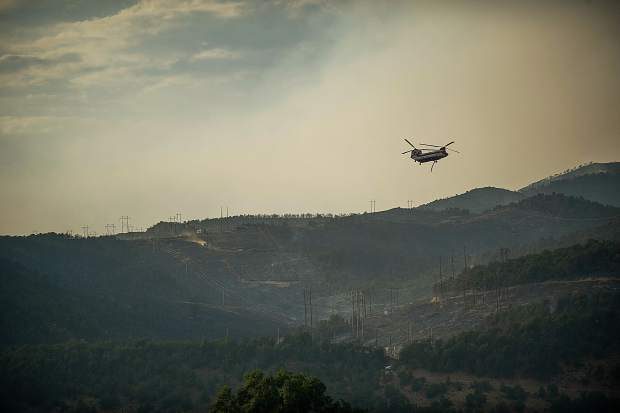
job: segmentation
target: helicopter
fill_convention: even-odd
[[[447,151],[452,151],[457,153],[461,153],[458,151],[447,147],[456,142],[452,141],[442,146],[426,144],[421,143],[418,145],[427,147],[440,148],[436,149],[416,148],[408,139],[404,138],[404,140],[414,149],[406,151],[401,154],[411,153],[411,159],[421,164],[427,162],[433,162],[431,169],[432,173],[433,168],[437,161],[448,156],[449,155]]]

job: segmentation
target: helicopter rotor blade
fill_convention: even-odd
[[[443,146],[436,145],[426,144],[420,143],[419,145],[427,146],[432,147],[440,148]]]
[[[414,150],[409,150],[407,151],[402,153],[402,154],[406,154],[413,151]]]
[[[451,141],[451,142],[443,146],[446,147],[454,143],[455,143],[455,141]]]
[[[450,148],[446,148],[447,150],[461,154],[460,153],[460,152],[456,150]]]
[[[411,146],[415,149],[415,147],[408,139],[404,138],[405,141]]]

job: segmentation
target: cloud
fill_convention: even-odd
[[[46,59],[35,55],[21,54],[7,54],[0,56],[0,73],[11,73],[34,66],[53,66],[62,63],[72,63],[79,62],[81,59],[79,55],[75,53],[70,53],[53,58]]]
[[[274,4],[278,6],[284,6],[291,10],[302,9],[308,7],[326,7],[330,6],[330,2],[327,0],[275,0]]]
[[[85,72],[108,71],[112,68],[129,72],[137,72],[146,68],[170,65],[169,59],[147,56],[140,52],[131,50],[139,45],[142,39],[155,35],[181,24],[184,18],[200,13],[205,13],[219,19],[231,19],[242,15],[244,11],[242,2],[222,2],[211,0],[143,0],[110,16],[81,21],[56,24],[46,29],[49,33],[34,39],[15,44],[6,44],[2,47],[9,52],[5,55],[7,61],[22,56],[20,64],[13,64],[11,76],[0,76],[0,86],[32,85],[64,78],[83,77]],[[66,61],[62,56],[78,56],[71,61]],[[84,82],[75,82],[74,85],[84,85]],[[48,61],[47,65],[34,64]]]
[[[214,48],[212,49],[207,49],[199,52],[191,56],[190,60],[194,61],[207,60],[223,60],[236,59],[240,58],[240,54],[237,52],[222,48]]]
[[[43,135],[52,133],[61,130],[66,130],[69,126],[73,127],[78,126],[92,126],[93,119],[69,116],[0,116],[0,137],[5,136]]]
[[[17,1],[15,0],[0,0],[0,12],[4,12],[14,8],[17,4]]]

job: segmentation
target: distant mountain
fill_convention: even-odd
[[[473,213],[480,213],[493,208],[497,206],[504,205],[519,201],[526,197],[523,194],[505,189],[492,187],[483,187],[474,189],[462,194],[456,195],[452,197],[441,199],[422,205],[419,208],[429,209],[437,211],[451,209],[461,209],[468,210]]]
[[[587,200],[556,194],[552,195],[539,195],[492,209],[480,214],[470,214],[462,210],[433,211],[426,209],[394,209],[377,213],[343,218],[329,223],[318,229],[297,234],[296,241],[284,240],[311,258],[323,273],[332,273],[339,280],[355,277],[359,279],[388,279],[392,277],[410,277],[415,274],[437,268],[440,255],[447,259],[455,252],[456,264],[461,268],[463,247],[471,257],[470,263],[477,263],[477,258],[503,247],[514,249],[545,239],[556,239],[581,231],[606,224],[620,216],[620,209],[599,204]]]
[[[606,205],[620,206],[620,162],[612,163],[592,163],[579,166],[533,183],[517,191],[511,191],[503,188],[489,187],[478,188],[450,197],[433,201],[417,208],[438,211],[453,209],[467,210],[473,213],[480,213],[498,206],[509,204],[537,194],[548,194],[559,193],[571,196],[580,197]]]
[[[526,196],[531,196],[537,194],[544,194],[559,193],[571,196],[582,197],[586,199],[607,205],[620,206],[620,162],[614,162],[612,163],[593,163],[577,167],[559,174],[551,176],[531,184],[519,190],[520,193]]]

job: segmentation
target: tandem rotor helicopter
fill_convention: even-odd
[[[440,148],[436,149],[416,148],[408,139],[404,138],[404,140],[414,149],[406,151],[401,154],[411,153],[411,159],[421,164],[432,161],[431,171],[432,173],[433,168],[437,161],[448,156],[449,155],[447,151],[452,151],[457,153],[461,153],[458,151],[450,148],[446,148],[450,145],[454,143],[454,141],[451,142],[442,146],[426,144],[421,143],[418,145],[435,148]]]

